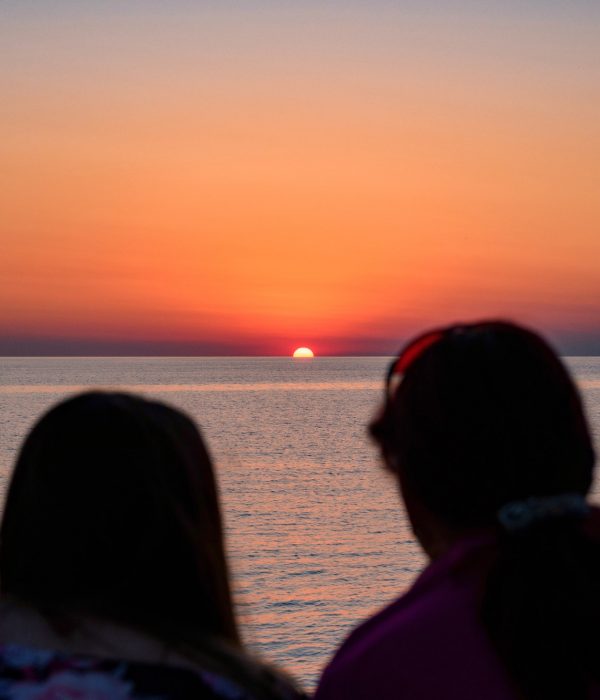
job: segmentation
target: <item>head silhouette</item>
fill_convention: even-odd
[[[600,624],[600,548],[596,512],[585,518],[546,518],[515,533],[499,527],[498,512],[508,504],[517,504],[532,498],[541,499],[589,493],[595,457],[578,390],[558,357],[538,334],[508,322],[488,321],[437,329],[414,339],[390,368],[384,408],[371,426],[371,433],[380,446],[387,466],[397,476],[413,528],[427,551],[434,556],[468,532],[482,530],[497,533],[496,548],[481,594],[481,621],[524,698],[586,698],[590,682],[600,683],[600,673],[594,637]]]
[[[209,636],[239,642],[230,595],[217,491],[210,458],[195,425],[183,414],[160,403],[120,393],[91,392],[74,397],[54,407],[35,425],[22,447],[9,488],[0,535],[0,576],[2,592],[43,610],[100,616],[141,627],[164,638]]]
[[[508,502],[534,496],[547,496],[568,492],[587,493],[591,485],[594,456],[591,439],[577,389],[558,357],[540,336],[513,323],[492,321],[450,327],[430,332],[409,343],[395,365],[390,378],[390,392],[381,415],[371,426],[371,432],[382,448],[389,467],[396,473],[411,495],[420,500],[438,519],[452,527],[467,528],[493,524],[499,508]]]

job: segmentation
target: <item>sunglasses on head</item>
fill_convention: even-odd
[[[421,336],[408,345],[400,354],[397,358],[393,360],[388,369],[386,380],[386,392],[388,399],[393,398],[404,375],[409,366],[413,364],[423,353],[427,349],[442,339],[446,332],[442,330],[433,330]]]
[[[389,400],[393,398],[408,368],[428,349],[444,338],[452,337],[456,343],[468,343],[477,338],[484,338],[487,345],[494,345],[493,328],[495,324],[487,323],[475,323],[471,325],[458,325],[430,331],[412,341],[389,366],[386,379],[386,395]]]
[[[388,368],[385,387],[386,395],[386,401],[380,412],[370,425],[369,430],[372,437],[379,442],[383,442],[389,429],[388,414],[387,409],[392,401],[406,371],[423,353],[427,349],[442,339],[447,331],[443,330],[435,330],[426,333],[413,341],[392,361]]]

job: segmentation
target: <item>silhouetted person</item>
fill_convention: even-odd
[[[80,395],[56,406],[37,423],[24,443],[10,483],[0,534],[0,698],[204,698],[269,699],[298,697],[287,681],[248,657],[243,651],[232,604],[217,491],[211,461],[196,426],[185,415],[164,405],[125,394],[96,392]]]
[[[458,700],[559,699],[600,698],[600,528],[598,511],[589,507],[585,499],[592,481],[594,454],[578,391],[557,356],[538,335],[507,322],[484,322],[435,330],[412,341],[389,369],[384,406],[370,428],[386,466],[396,478],[414,533],[431,561],[409,592],[358,628],[343,645],[321,678],[317,700],[454,698]]]

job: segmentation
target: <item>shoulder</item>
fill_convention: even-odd
[[[460,550],[444,560],[429,566],[417,580],[409,592],[392,603],[354,630],[340,648],[322,676],[316,696],[317,700],[385,698],[392,697],[448,697],[445,685],[453,679],[458,687],[469,685],[479,677],[464,660],[470,658],[483,669],[479,675],[496,677],[497,663],[479,620],[478,603],[479,577],[477,567],[464,566],[464,555]]]
[[[22,645],[5,644],[0,646],[0,700],[28,700],[33,697],[93,697],[98,700],[182,700],[192,697],[202,698],[206,700],[258,700],[253,692],[226,675],[206,670],[169,666],[156,663],[108,659],[27,647]],[[283,680],[278,678],[273,680],[273,700],[295,700],[301,697]]]
[[[386,697],[408,686],[422,664],[425,652],[430,646],[432,638],[435,634],[433,625],[438,626],[440,621],[429,601],[420,599],[410,594],[400,598],[360,625],[349,635],[325,670],[319,684],[316,700],[335,698],[359,698]]]
[[[10,695],[0,695],[0,699],[18,697],[14,694],[25,678],[29,678],[36,688],[48,682],[52,690],[57,683],[69,683],[68,687],[83,683],[98,688],[98,697],[103,697],[100,688],[124,679],[131,698],[145,697],[149,693],[157,700],[192,696],[225,700],[253,700],[257,697],[273,700],[293,700],[299,696],[290,680],[243,651],[217,639],[203,640],[202,645],[193,646],[167,643],[143,631],[104,619],[78,617],[68,618],[71,625],[66,634],[59,634],[49,620],[36,609],[17,601],[0,600],[0,688],[10,688]],[[108,696],[121,697],[115,688]]]

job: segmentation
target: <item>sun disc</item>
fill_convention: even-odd
[[[304,347],[300,347],[295,350],[293,354],[293,358],[314,358],[314,353],[310,348]]]

